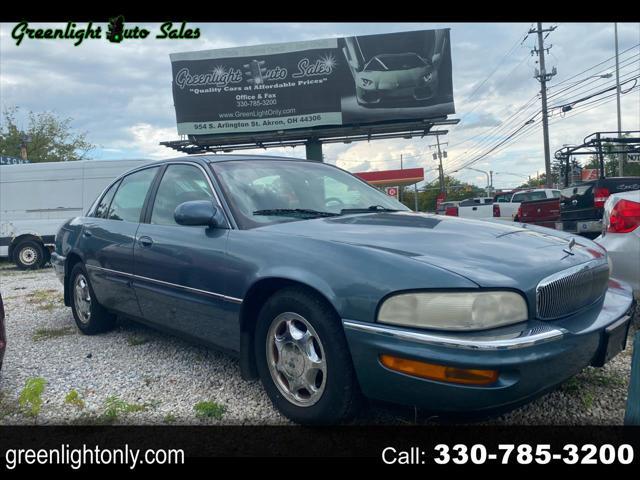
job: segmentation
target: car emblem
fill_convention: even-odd
[[[564,252],[570,255],[575,255],[575,254],[572,250],[572,249],[575,245],[575,238],[571,238],[571,240],[570,240],[567,248],[563,249]]]

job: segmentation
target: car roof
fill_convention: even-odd
[[[322,163],[318,161],[295,157],[269,155],[249,154],[217,154],[208,153],[204,154],[195,154],[169,158],[160,160],[146,164],[147,166],[179,161],[197,161],[209,163],[216,163],[228,161],[249,160],[269,161],[270,160],[284,160],[305,162]]]

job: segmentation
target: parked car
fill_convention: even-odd
[[[6,331],[4,323],[5,319],[5,314],[3,302],[1,292],[0,295],[0,372],[2,369],[3,360],[6,347]]]
[[[441,202],[439,206],[437,208],[435,213],[441,215],[445,215],[447,210],[458,206],[460,202],[456,201],[444,201],[446,202]]]
[[[603,229],[601,234],[595,241],[607,250],[612,267],[612,276],[619,278],[629,283],[632,287],[636,297],[640,297],[640,227],[640,190],[626,192],[610,195],[604,205]]]
[[[65,221],[86,211],[98,194],[116,177],[134,167],[143,164],[144,160],[106,160],[100,161],[48,162],[41,163],[4,165],[0,166],[0,257],[6,257],[13,262],[21,269],[35,269],[40,268],[49,261],[50,252],[53,248],[55,234]]]
[[[631,288],[623,282],[610,282],[606,250],[586,239],[540,228],[417,213],[345,171],[329,164],[288,158],[227,155],[203,155],[160,161],[132,170],[109,185],[85,215],[68,221],[59,231],[52,260],[64,288],[64,300],[81,332],[92,335],[113,327],[116,313],[239,355],[243,378],[259,378],[275,406],[287,417],[299,423],[336,423],[355,415],[362,396],[444,412],[486,412],[511,408],[566,380],[588,365],[601,366],[624,347],[633,301]]]
[[[546,198],[539,200],[524,201],[520,203],[516,216],[519,222],[524,223],[532,224],[544,227],[555,229],[560,218],[560,198]],[[493,205],[495,209],[496,204]]]
[[[564,231],[583,235],[589,238],[596,238],[602,230],[602,220],[605,203],[610,194],[636,190],[640,189],[640,177],[609,177],[580,183],[567,188],[562,189],[560,203],[561,225],[557,225]]]
[[[543,189],[533,189],[516,191],[509,197],[502,194],[498,197],[494,198],[493,209],[493,217],[509,220],[522,221],[518,214],[518,210],[522,202],[527,202],[539,200],[560,198],[560,190],[554,189]]]
[[[475,219],[491,218],[493,214],[492,209],[493,197],[477,197],[475,198],[465,199],[458,203],[458,205],[454,207],[449,207],[445,209],[445,215],[453,216],[457,216],[465,218],[477,218]]]

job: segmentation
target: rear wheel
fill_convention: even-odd
[[[41,268],[46,261],[45,248],[41,243],[35,240],[25,240],[20,242],[14,247],[13,252],[14,261],[18,268],[23,270],[36,269]]]
[[[90,284],[86,270],[82,264],[78,263],[73,268],[71,273],[69,282],[71,305],[74,318],[77,326],[82,333],[89,335],[100,333],[112,329],[115,324],[116,316],[108,311],[98,303],[96,297]]]
[[[360,392],[345,336],[340,320],[326,301],[317,295],[302,288],[288,288],[278,292],[268,300],[260,312],[255,337],[255,350],[258,369],[264,388],[277,409],[291,420],[304,424],[332,424],[344,422],[354,416],[360,401]]]

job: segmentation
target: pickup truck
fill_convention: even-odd
[[[546,198],[539,200],[525,201],[521,203],[516,215],[519,222],[537,225],[540,226],[555,229],[560,218],[560,198]]]
[[[602,221],[604,210],[604,205],[610,194],[636,190],[640,190],[640,177],[635,177],[610,177],[584,182],[565,188],[561,191],[560,206],[560,221],[558,226],[565,232],[576,233],[592,239],[597,237],[602,232]]]
[[[560,190],[554,189],[529,189],[515,192],[510,198],[502,195],[496,198],[493,204],[493,217],[510,220],[519,221],[518,210],[522,202],[559,198],[560,196]]]
[[[492,205],[493,201],[493,197],[477,197],[463,200],[456,206],[450,206],[445,209],[445,215],[453,216],[457,216],[465,218],[473,218],[478,219],[491,218],[493,214]]]

